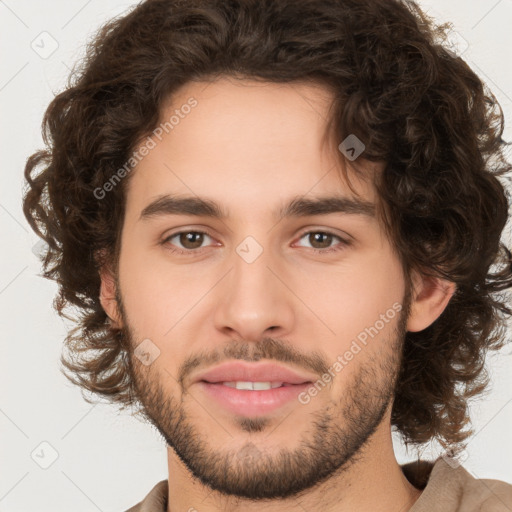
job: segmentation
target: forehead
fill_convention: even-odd
[[[339,195],[355,198],[342,176],[341,167],[344,163],[338,148],[339,141],[325,137],[328,112],[333,99],[331,92],[321,85],[300,83],[280,84],[230,78],[223,78],[212,82],[190,82],[183,86],[165,102],[161,109],[159,126],[141,143],[153,147],[136,165],[130,178],[126,210],[140,213],[153,201],[166,194],[207,197],[226,205],[225,212],[250,213],[275,212],[291,198],[306,195],[310,197]],[[351,183],[365,201],[375,203],[375,194],[370,180],[362,181],[348,167]]]

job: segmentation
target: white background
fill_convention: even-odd
[[[51,307],[57,285],[38,276],[39,262],[31,251],[37,239],[24,219],[21,208],[24,164],[28,156],[44,145],[39,131],[44,110],[55,94],[63,90],[70,68],[84,54],[85,44],[103,22],[126,11],[133,3],[128,1],[64,0],[48,2],[0,0],[0,30],[2,57],[0,65],[1,151],[0,221],[1,233],[0,274],[0,325],[1,347],[0,425],[1,439],[0,511],[122,511],[140,501],[159,480],[167,478],[166,451],[157,434],[149,427],[105,404],[92,405],[84,402],[78,389],[70,384],[60,372],[59,359],[67,327]],[[509,119],[504,138],[512,140],[512,68],[510,59],[512,16],[512,0],[424,0],[419,4],[439,21],[452,21],[455,29],[469,45],[463,56],[495,93]],[[511,346],[488,359],[488,367],[492,377],[490,392],[471,407],[476,434],[469,444],[464,467],[477,477],[512,481],[512,393]],[[47,469],[40,468],[30,456],[41,442],[48,442],[58,453],[58,459]],[[58,43],[58,49],[47,59],[41,58],[30,46],[46,30]],[[401,463],[414,457],[414,453],[407,454],[396,441],[397,458]],[[43,446],[44,457],[48,458],[51,450]]]

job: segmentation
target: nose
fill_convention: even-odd
[[[278,337],[288,334],[293,329],[294,315],[292,286],[283,267],[277,257],[273,257],[269,250],[264,249],[254,261],[245,257],[244,253],[234,251],[230,260],[231,270],[221,282],[217,289],[217,303],[214,320],[216,328],[231,337],[236,337],[249,341],[257,341],[266,336]]]

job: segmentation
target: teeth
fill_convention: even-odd
[[[237,381],[235,382],[222,382],[223,385],[241,390],[266,390],[280,387],[284,384],[281,382],[251,382]]]

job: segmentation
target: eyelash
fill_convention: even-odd
[[[176,249],[171,247],[169,240],[181,234],[188,233],[201,234],[206,235],[213,239],[214,237],[206,231],[194,230],[184,230],[172,234],[165,238],[161,243],[168,250],[172,253],[188,256],[200,254],[204,248],[183,250],[184,249]],[[349,241],[342,238],[334,233],[327,230],[311,230],[302,233],[299,237],[299,240],[305,236],[314,233],[319,233],[332,236],[340,241],[340,245],[332,248],[324,249],[308,248],[318,254],[333,253],[341,250],[350,245]]]

